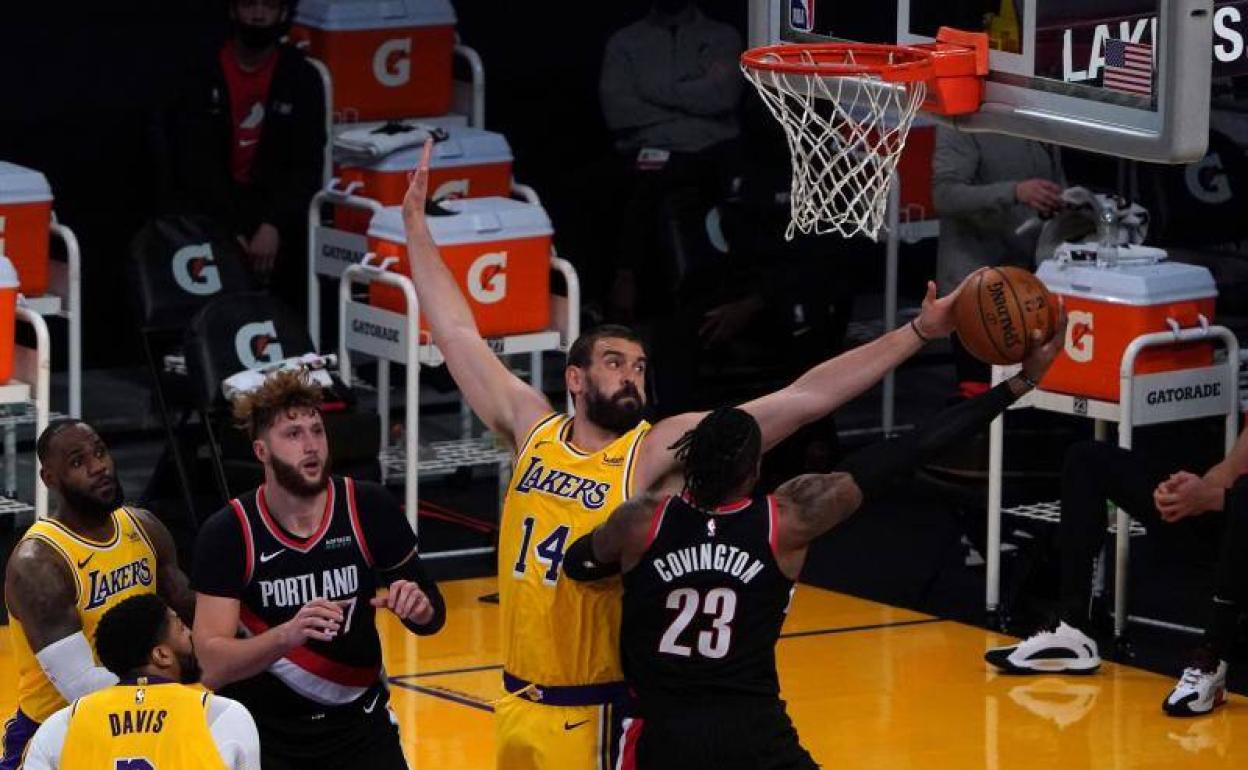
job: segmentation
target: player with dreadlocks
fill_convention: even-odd
[[[780,697],[774,648],[810,543],[851,516],[862,502],[943,449],[978,432],[1041,378],[1065,339],[1061,329],[1024,361],[1022,372],[984,394],[946,410],[926,426],[900,438],[872,445],[846,458],[837,472],[794,477],[768,496],[752,494],[759,475],[762,441],[758,422],[742,409],[715,409],[673,445],[686,476],[681,496],[638,496],[617,507],[606,522],[571,545],[562,567],[573,580],[596,580],[622,571],[624,588],[621,646],[624,674],[637,699],[637,719],[627,720],[620,768],[741,769],[817,768],[799,740]]]

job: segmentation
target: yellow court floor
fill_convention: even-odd
[[[988,672],[981,653],[1008,638],[979,629],[803,585],[798,590],[777,651],[783,694],[805,745],[825,767],[881,770],[951,768],[1015,769],[1040,768],[1248,768],[1248,700],[1237,696],[1212,716],[1180,721],[1163,715],[1159,707],[1173,680],[1126,666],[1105,664],[1098,675],[1083,677],[1004,677]],[[496,589],[494,578],[443,583],[450,613],[445,631],[433,638],[414,638],[386,616],[382,629],[394,691],[393,701],[413,768],[492,768],[493,734],[489,702],[501,694],[497,606],[478,600]],[[0,634],[0,713],[13,709],[15,678],[8,634]]]

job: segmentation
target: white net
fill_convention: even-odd
[[[876,240],[885,223],[888,193],[911,123],[925,97],[925,82],[893,83],[868,74],[842,75],[785,73],[743,66],[743,72],[756,87],[765,104],[784,128],[792,159],[791,218],[785,237],[792,240],[796,232],[822,234],[836,232],[847,238],[861,233]],[[854,65],[852,50],[845,52],[845,64]],[[815,63],[805,53],[808,65]]]

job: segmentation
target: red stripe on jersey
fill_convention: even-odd
[[[236,499],[230,499],[230,505],[239,521],[240,528],[245,547],[245,568],[243,584],[246,585],[250,583],[252,576],[254,564],[254,550],[252,534],[246,513],[240,501]]]
[[[331,478],[327,485],[327,493],[325,507],[320,524],[315,532],[305,539],[296,539],[284,533],[282,529],[272,517],[268,510],[264,491],[266,486],[262,485],[257,489],[256,497],[258,508],[262,519],[269,531],[280,542],[294,550],[304,553],[309,552],[320,540],[328,530],[331,522],[335,499],[335,488]]]
[[[621,739],[620,751],[615,770],[636,770],[637,766],[636,758],[637,750],[637,744],[640,738],[644,725],[644,720],[640,718],[628,718],[623,721],[623,733]]]
[[[357,687],[366,687],[376,683],[380,671],[380,666],[366,668],[351,666],[334,661],[316,653],[304,646],[300,646],[289,651],[284,658],[309,673],[339,685]],[[240,606],[240,621],[254,637],[269,630],[266,623],[245,606]]]
[[[653,511],[651,525],[648,533],[645,547],[648,548],[654,541],[662,524],[662,521],[672,496],[668,496],[661,499]]]
[[[351,526],[362,554],[368,566],[373,567],[375,563],[364,536],[363,528],[360,522],[355,496],[354,483],[350,477],[344,477],[344,483],[346,488],[349,518]]]

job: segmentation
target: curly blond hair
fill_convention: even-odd
[[[232,412],[236,427],[245,431],[253,439],[261,432],[272,426],[279,416],[294,410],[310,409],[319,412],[323,398],[321,388],[312,382],[305,371],[282,370],[267,377],[260,388],[233,399]]]

